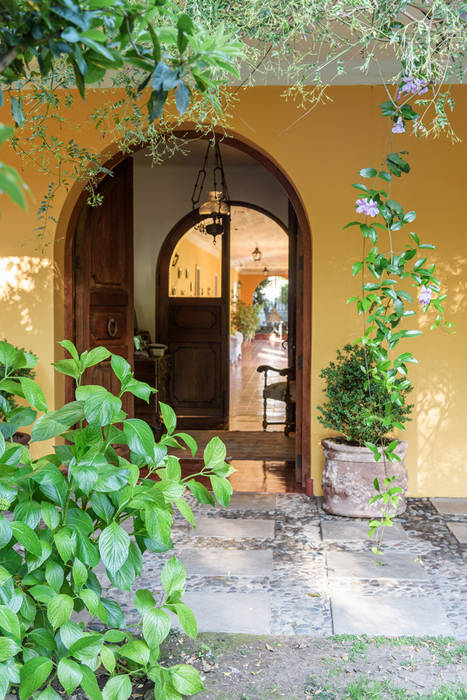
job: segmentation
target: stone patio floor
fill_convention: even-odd
[[[408,509],[384,535],[383,556],[376,558],[371,551],[373,542],[368,539],[366,521],[329,516],[321,508],[319,499],[299,494],[240,494],[234,494],[228,509],[210,507],[192,503],[198,528],[194,530],[180,516],[176,517],[174,532],[175,549],[165,554],[145,553],[144,572],[136,584],[157,593],[160,589],[160,572],[165,560],[176,554],[186,565],[188,575],[185,602],[193,608],[197,617],[200,631],[289,635],[301,634],[324,635],[347,633],[377,635],[447,635],[467,639],[467,499],[408,499]],[[129,623],[137,618],[132,603],[133,595],[112,589],[111,595],[124,606]]]

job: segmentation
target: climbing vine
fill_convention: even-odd
[[[404,430],[404,426],[396,416],[404,402],[404,393],[412,386],[408,374],[408,365],[418,362],[411,351],[398,351],[402,341],[419,335],[423,332],[408,321],[420,312],[425,313],[432,309],[434,313],[431,330],[442,324],[450,331],[453,325],[444,319],[444,303],[446,295],[436,274],[436,265],[427,258],[435,246],[421,241],[418,235],[410,229],[404,238],[398,232],[409,230],[416,217],[416,211],[404,209],[403,205],[391,198],[391,184],[394,178],[400,178],[411,172],[405,151],[394,151],[386,155],[382,168],[368,167],[360,170],[360,177],[371,181],[369,185],[359,182],[354,184],[360,195],[356,202],[356,212],[365,215],[365,221],[351,221],[345,228],[358,226],[363,237],[363,257],[352,265],[352,275],[361,275],[361,293],[347,301],[355,303],[358,314],[363,317],[363,335],[358,339],[365,351],[365,362],[362,368],[366,376],[366,388],[368,400],[367,419],[369,424],[382,421],[386,434],[394,429]],[[393,96],[388,91],[389,99],[381,104],[382,115],[391,119],[391,134],[405,133],[407,122],[413,122],[416,131],[419,114],[410,103],[417,105],[429,89],[425,79],[412,75],[406,75]],[[382,439],[378,443],[366,442],[376,461],[384,459],[386,476],[382,485],[375,479],[376,494],[370,502],[382,502],[382,518],[370,521],[370,535],[374,534],[380,527],[390,525],[403,489],[394,484],[395,477],[390,475],[386,461],[390,463],[401,459],[396,455],[397,439],[386,442]],[[384,389],[388,398],[383,416],[375,415],[372,394],[375,387]],[[414,295],[418,304],[414,309]]]

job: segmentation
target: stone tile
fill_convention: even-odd
[[[362,541],[369,540],[367,522],[356,521],[352,522],[340,520],[322,520],[321,525],[323,539],[329,541]],[[384,527],[383,542],[399,542],[407,539],[407,534],[400,524],[396,523],[391,527]]]
[[[264,511],[274,510],[276,506],[276,501],[277,497],[276,494],[258,493],[250,493],[247,492],[243,493],[233,493],[229,506],[229,510],[266,510]]]
[[[406,596],[383,595],[371,596],[358,595],[341,592],[331,596],[331,603],[334,634],[360,634],[394,636],[403,635],[423,636],[428,635],[445,635],[450,636],[454,633],[444,611],[440,599],[429,597],[418,598]]]
[[[198,624],[198,631],[203,632],[243,633],[248,634],[271,634],[271,605],[270,594],[261,592],[237,593],[219,593],[215,592],[203,593],[187,591],[182,600],[194,611]]]
[[[467,523],[456,523],[452,522],[447,524],[448,528],[449,528],[456,538],[461,544],[467,544]]]
[[[196,522],[196,528],[192,530],[193,537],[215,537],[227,539],[232,538],[248,538],[265,539],[274,537],[274,530],[275,524],[273,520],[259,519],[243,519],[197,517]]]
[[[272,572],[272,550],[264,550],[202,549],[186,549],[178,549],[177,555],[185,566],[189,575],[212,576],[240,576],[259,577],[270,576]]]
[[[462,514],[467,515],[467,499],[463,498],[432,498],[431,501],[438,512],[444,514]]]
[[[327,562],[330,576],[339,577],[374,579],[426,580],[428,575],[419,562],[415,561],[415,556],[412,554],[389,551],[380,558],[384,565],[377,565],[375,556],[371,553],[366,552],[328,551],[327,556]]]

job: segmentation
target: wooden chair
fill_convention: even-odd
[[[295,431],[295,414],[296,392],[295,369],[294,367],[279,369],[266,365],[262,365],[257,368],[257,372],[264,373],[263,404],[263,430],[266,431],[269,425],[284,425],[284,432],[286,436]],[[269,421],[267,417],[268,400],[284,401],[286,405],[286,414],[285,421]],[[281,381],[268,384],[268,372],[276,372],[279,376],[283,378]]]

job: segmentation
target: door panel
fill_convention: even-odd
[[[179,427],[195,429],[227,429],[229,414],[229,356],[228,349],[230,314],[230,245],[228,224],[222,238],[222,297],[201,297],[169,296],[169,270],[171,254],[179,240],[190,228],[193,221],[187,216],[182,227],[170,237],[160,256],[157,306],[158,310],[157,341],[168,345],[169,364],[168,401],[176,411]]]
[[[106,177],[98,187],[98,193],[103,196],[103,203],[97,207],[84,206],[79,218],[75,237],[73,261],[75,340],[79,353],[102,344],[112,352],[124,356],[132,365],[133,361],[133,205],[132,159],[126,159],[113,170],[113,177]],[[101,384],[114,393],[119,392],[119,382],[114,376],[109,362],[86,370],[84,378],[85,384]],[[133,416],[133,401],[131,395],[125,395],[123,409]]]

